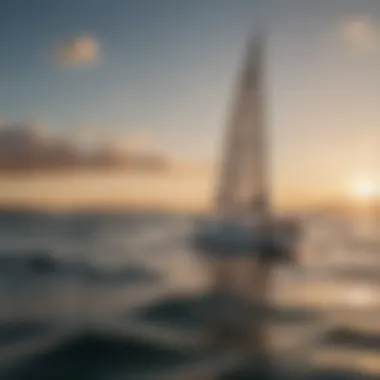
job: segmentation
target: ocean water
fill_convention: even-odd
[[[90,328],[106,329],[140,306],[169,295],[193,291],[202,284],[202,268],[191,253],[186,248],[187,235],[191,224],[188,216],[149,214],[67,214],[1,213],[0,218],[0,368],[9,366],[40,347],[70,336],[86,331]]]
[[[1,213],[0,219],[0,378],[7,380],[93,379],[98,380],[131,379],[252,379],[249,367],[257,366],[256,359],[241,352],[199,346],[200,326],[203,320],[200,310],[210,309],[210,300],[205,296],[210,278],[207,266],[190,247],[192,218],[185,215],[153,214],[67,214]],[[380,374],[380,312],[380,253],[375,242],[358,240],[325,226],[323,238],[315,232],[315,224],[306,225],[297,265],[276,268],[274,272],[271,308],[267,311],[272,355],[273,378],[301,376],[305,378],[367,378]]]

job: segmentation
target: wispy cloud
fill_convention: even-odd
[[[377,50],[379,46],[380,32],[378,27],[372,20],[369,15],[351,15],[344,20],[340,26],[340,35],[344,42],[353,49],[359,52],[369,53],[373,52]]]
[[[17,170],[79,168],[102,168],[123,167],[137,169],[162,168],[168,161],[164,154],[145,146],[136,144],[132,137],[128,139],[123,136],[116,137],[112,140],[99,137],[94,133],[92,141],[86,139],[82,140],[75,136],[64,138],[58,137],[38,125],[28,124],[15,125],[9,124],[0,127],[0,170],[12,171]],[[125,143],[125,149],[121,149],[119,142]],[[87,131],[90,138],[92,131]],[[132,146],[136,149],[127,149]]]
[[[55,56],[59,64],[63,66],[88,66],[93,64],[99,59],[100,55],[100,43],[95,37],[83,35],[84,36],[77,36],[58,45],[55,51]]]
[[[146,131],[135,131],[125,136],[124,142],[126,150],[132,153],[134,152],[137,153],[151,152],[158,149],[158,143],[155,137],[150,133]]]

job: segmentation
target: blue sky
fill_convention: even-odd
[[[279,180],[300,178],[324,163],[326,155],[337,157],[325,174],[333,181],[337,172],[341,172],[347,157],[358,156],[353,160],[358,164],[351,176],[365,175],[366,167],[375,161],[371,155],[380,119],[379,55],[377,51],[377,33],[380,26],[380,1],[350,0],[308,1],[300,0],[76,0],[5,0],[0,5],[0,119],[7,122],[32,122],[43,123],[60,133],[82,128],[102,128],[114,133],[126,134],[136,130],[152,133],[166,149],[175,155],[203,158],[215,156],[233,95],[234,85],[247,38],[255,27],[264,26],[269,33],[267,57],[267,95],[268,122],[273,133],[274,160]],[[55,55],[57,49],[83,35],[90,35],[99,48],[93,63],[81,67],[59,64]],[[363,19],[372,29],[344,35],[345,29],[355,29],[351,18]],[[366,38],[371,40],[368,46],[361,46]],[[307,156],[308,160],[299,160],[300,155]]]
[[[1,13],[2,38],[0,47],[3,52],[0,67],[1,85],[0,94],[0,118],[10,121],[33,121],[45,123],[57,128],[72,128],[86,126],[99,126],[112,129],[142,129],[151,131],[158,135],[170,145],[179,139],[192,137],[191,141],[202,140],[202,133],[211,128],[215,132],[215,118],[224,104],[237,61],[241,61],[241,51],[246,39],[248,30],[260,7],[253,1],[220,1],[117,0],[45,1],[37,0],[32,3],[28,1],[8,1]],[[53,50],[56,45],[84,33],[91,35],[99,42],[101,53],[99,61],[91,67],[81,68],[62,68],[53,61]]]

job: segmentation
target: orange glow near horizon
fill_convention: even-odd
[[[113,209],[120,207],[139,209],[163,209],[183,211],[196,210],[206,210],[212,207],[218,177],[215,167],[198,165],[181,165],[168,172],[158,173],[128,173],[124,171],[111,171],[87,173],[82,172],[61,174],[57,173],[26,177],[13,177],[3,178],[0,194],[0,204],[15,205],[41,208],[72,209],[86,207]],[[358,202],[375,196],[375,183],[365,179],[356,180],[347,188],[347,181],[336,179],[334,185],[318,180],[319,187],[313,186],[314,182],[307,187],[304,182],[296,183],[291,181],[274,184],[272,194],[274,207],[278,210],[307,209],[322,206],[330,207],[341,206],[356,206]]]
[[[352,186],[351,190],[352,194],[356,199],[365,201],[374,198],[376,194],[376,186],[375,182],[370,179],[365,178],[358,180],[352,184]]]

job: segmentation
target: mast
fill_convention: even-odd
[[[263,49],[264,41],[261,35],[252,38],[249,42],[245,60],[238,83],[238,89],[233,110],[225,138],[224,154],[221,167],[219,190],[216,203],[217,212],[223,219],[237,219],[251,217],[264,218],[268,216],[269,211],[266,145],[266,141],[263,103]]]

